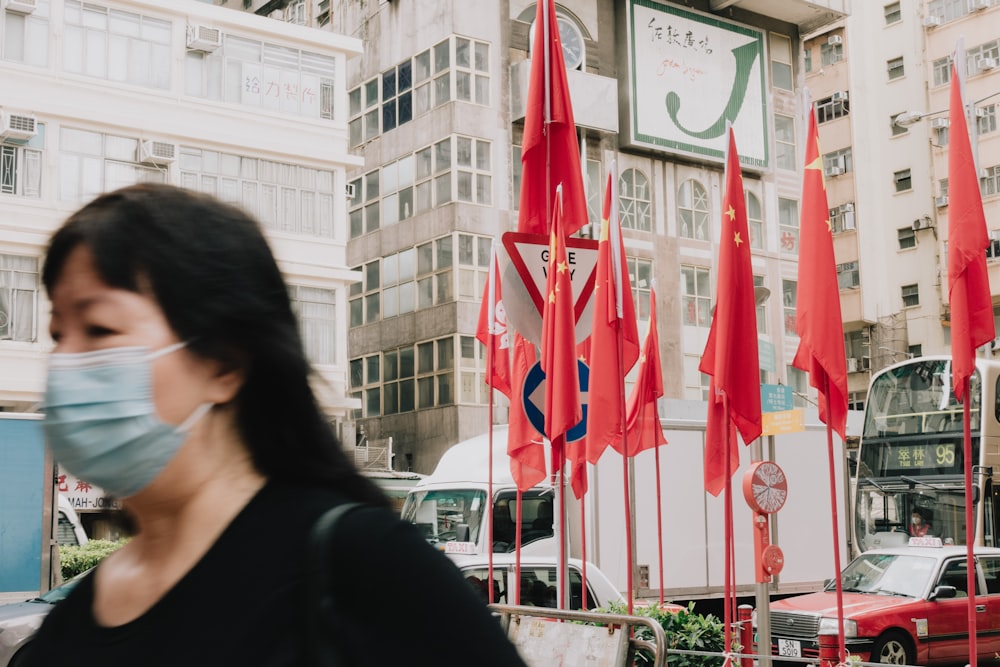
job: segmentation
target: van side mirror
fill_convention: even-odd
[[[939,585],[933,591],[929,597],[929,600],[942,599],[948,599],[957,597],[957,590],[955,586]]]
[[[469,542],[471,535],[470,526],[464,523],[460,523],[456,525],[456,541],[461,542]]]

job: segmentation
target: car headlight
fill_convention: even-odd
[[[838,622],[838,618],[821,618],[819,626],[819,634],[833,634],[835,635],[839,633]],[[857,625],[856,621],[848,619],[844,619],[844,628],[845,638],[853,638],[857,637]]]

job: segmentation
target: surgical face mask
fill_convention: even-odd
[[[209,403],[202,404],[179,426],[164,423],[158,418],[153,400],[152,361],[186,346],[182,341],[151,353],[147,347],[122,347],[83,353],[55,353],[50,356],[46,394],[43,404],[44,416],[43,425],[48,444],[55,459],[66,471],[118,498],[126,498],[142,490],[167,466],[186,439],[192,426],[213,406]]]

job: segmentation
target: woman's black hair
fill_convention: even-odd
[[[193,353],[242,370],[245,379],[234,400],[237,426],[258,470],[269,478],[316,482],[335,487],[350,498],[386,505],[386,498],[374,483],[359,473],[339,442],[310,385],[311,367],[304,350],[287,287],[258,223],[242,210],[197,192],[163,184],[139,184],[104,194],[74,213],[52,236],[41,276],[50,294],[71,252],[81,245],[90,249],[97,273],[110,286],[150,295],[159,305],[172,329]]]

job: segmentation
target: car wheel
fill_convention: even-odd
[[[870,661],[882,664],[913,664],[916,659],[909,638],[903,633],[896,631],[890,631],[879,637],[873,645]]]

